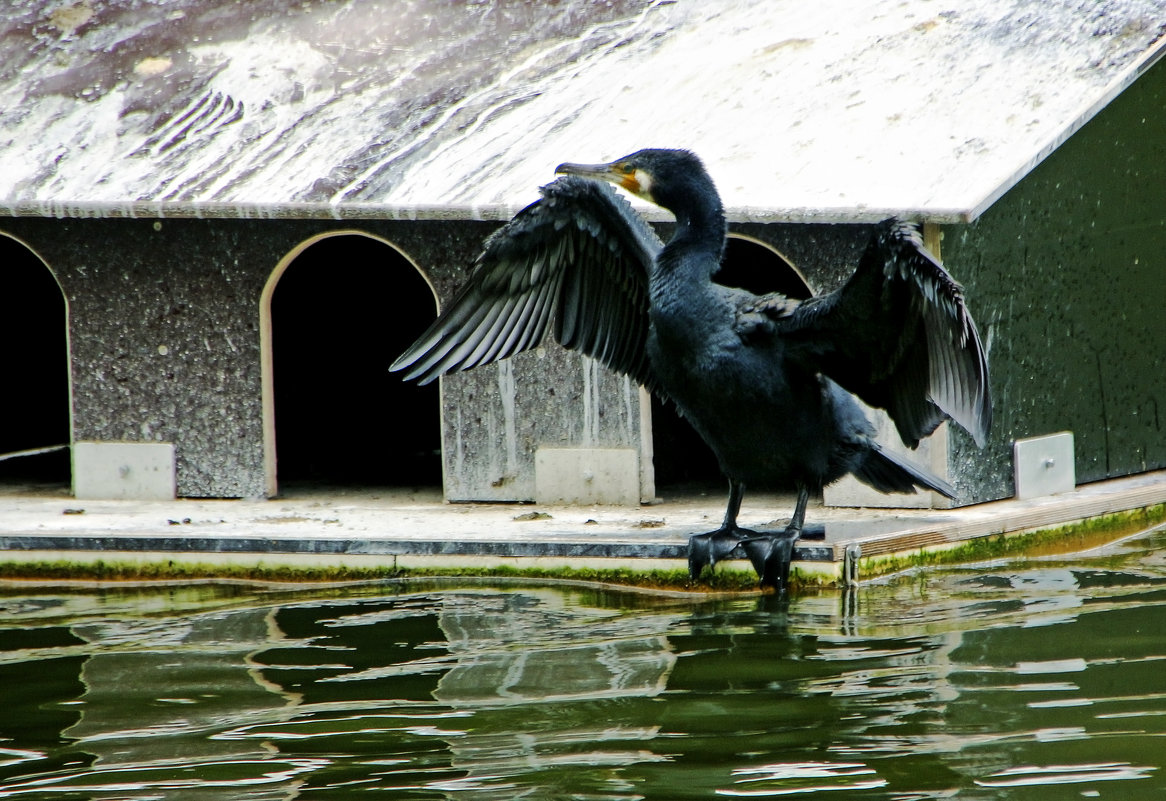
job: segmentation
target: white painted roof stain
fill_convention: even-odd
[[[504,218],[531,201],[561,161],[606,161],[647,146],[691,148],[707,162],[734,220],[875,220],[892,213],[942,221],[972,220],[1166,52],[1166,11],[1161,0],[797,0],[563,3],[310,0],[290,10],[273,0],[227,4],[185,0],[156,4],[85,0],[69,5],[45,0],[0,10],[0,213],[66,216],[336,216]]]

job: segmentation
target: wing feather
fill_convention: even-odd
[[[514,340],[508,340],[506,347],[515,353],[528,349],[541,341],[549,324],[554,301],[558,294],[561,283],[561,273],[551,282],[545,284],[539,293],[536,303],[532,305],[532,323],[515,326]]]
[[[963,289],[923,245],[916,227],[890,219],[878,226],[854,274],[841,289],[826,296],[805,301],[793,310],[773,315],[790,357],[811,365],[872,405],[887,409],[905,443],[914,446],[948,416],[968,431],[981,446],[992,423],[987,359],[976,326],[965,304]]]
[[[389,368],[394,371],[405,370],[405,378],[427,383],[444,374],[493,362],[539,345],[551,326],[556,340],[565,347],[582,352],[648,386],[655,383],[644,353],[648,326],[648,279],[662,244],[650,226],[605,183],[567,175],[542,188],[542,196],[487,239],[469,280],[437,319]]]
[[[521,301],[526,299],[520,295],[511,295],[502,303],[491,307],[488,315],[483,321],[479,335],[470,340],[451,356],[451,360],[458,356],[466,369],[479,365],[486,361],[485,357],[489,352],[499,353],[506,340],[506,333],[522,315]],[[466,352],[472,345],[472,350]]]

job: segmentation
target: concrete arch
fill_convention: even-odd
[[[32,370],[48,362],[48,348],[58,348],[63,343],[63,374],[50,381],[31,380],[19,394],[26,408],[8,407],[7,419],[17,417],[22,421],[23,437],[0,437],[0,455],[9,455],[0,464],[26,458],[42,460],[55,458],[52,454],[63,451],[66,464],[73,441],[73,391],[69,300],[56,273],[45,258],[29,242],[0,229],[0,265],[6,269],[0,274],[0,297],[13,297],[4,285],[17,274],[12,268],[22,256],[43,267],[59,294],[60,314],[56,329],[61,337],[57,344],[40,336],[28,336],[28,331],[23,329],[21,340],[46,348],[45,352],[28,360]],[[19,311],[3,310],[5,325],[21,325],[44,307],[22,298],[18,306]],[[64,422],[57,433],[49,430],[56,427],[51,419],[63,410]],[[21,372],[21,365],[8,363],[8,381],[12,381],[12,371]],[[52,410],[57,403],[63,403],[64,409]],[[67,481],[72,470],[70,466],[65,468]],[[42,394],[46,386],[53,397]],[[48,324],[38,320],[48,332]],[[60,381],[54,389],[54,381]]]
[[[263,452],[265,491],[270,497],[278,492],[277,451],[275,327],[273,323],[273,301],[276,296],[276,290],[289,268],[312,248],[337,238],[356,237],[364,241],[371,241],[389,248],[395,256],[414,270],[428,288],[433,300],[435,317],[440,301],[431,279],[412,257],[392,241],[360,229],[340,229],[319,234],[302,241],[281,258],[267,279],[260,297],[260,327],[263,425]]]
[[[761,239],[731,231],[727,240],[726,254],[721,273],[717,277],[718,282],[725,283],[732,279],[732,273],[752,279],[743,283],[737,282],[729,283],[734,286],[742,286],[758,293],[779,291],[790,297],[804,299],[814,295],[815,289],[794,262],[779,250]],[[744,265],[734,265],[732,261],[744,261],[751,257],[753,262],[761,261],[760,269],[751,270],[755,274],[748,277],[749,267]]]

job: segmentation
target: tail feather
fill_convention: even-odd
[[[917,487],[935,491],[950,499],[955,499],[955,489],[947,482],[923,468],[897,455],[882,449],[877,443],[873,443],[864,460],[852,471],[856,478],[881,492],[888,493],[914,493]]]

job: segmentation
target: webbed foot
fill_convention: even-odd
[[[761,587],[772,587],[779,593],[784,593],[787,587],[794,545],[799,538],[801,531],[791,526],[782,532],[761,534],[747,538],[743,538],[740,542],[758,575]]]
[[[693,581],[698,580],[706,567],[712,566],[728,557],[740,544],[743,537],[755,533],[735,527],[723,527],[714,531],[690,536],[688,559],[690,577]]]

